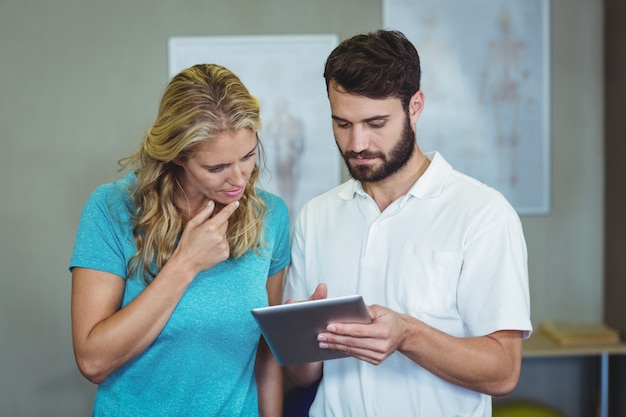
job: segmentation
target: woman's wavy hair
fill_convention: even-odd
[[[193,155],[201,142],[211,140],[223,132],[232,132],[242,129],[250,129],[257,133],[261,126],[259,101],[251,94],[237,76],[226,68],[213,64],[199,64],[182,71],[171,79],[164,92],[156,120],[147,132],[138,152],[119,161],[122,168],[136,171],[137,181],[136,186],[130,193],[134,209],[132,216],[134,223],[133,234],[138,251],[128,261],[128,276],[141,275],[148,284],[172,255],[177,245],[184,226],[183,219],[174,202],[174,196],[178,193],[184,193],[176,178],[181,169],[173,160],[186,161]],[[238,258],[251,248],[258,253],[263,243],[262,221],[267,207],[257,194],[255,185],[261,169],[256,165],[241,197],[239,207],[229,219],[227,234],[231,258]],[[263,149],[258,141],[259,153]],[[218,204],[216,210],[222,209]]]
[[[324,75],[327,91],[332,80],[346,92],[374,99],[399,98],[405,110],[408,109],[410,99],[420,88],[421,69],[419,56],[415,47],[401,32],[392,30],[379,30],[371,33],[357,35],[343,41],[331,52],[325,64]]]

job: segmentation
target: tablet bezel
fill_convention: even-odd
[[[252,314],[257,322],[266,341],[280,365],[290,365],[342,358],[349,355],[337,350],[320,348],[317,339],[318,334],[325,331],[328,324],[333,322],[366,323],[371,323],[368,311],[363,299],[359,294],[318,300],[313,300],[252,309]]]

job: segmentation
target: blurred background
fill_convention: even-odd
[[[0,0],[0,416],[89,416],[95,387],[79,375],[74,362],[70,330],[70,275],[67,269],[79,215],[89,193],[99,184],[119,178],[116,161],[134,151],[143,134],[155,116],[160,97],[167,80],[167,44],[170,36],[301,34],[337,34],[340,40],[358,33],[378,29],[382,26],[381,0],[224,0],[161,0]],[[604,44],[604,0],[552,0],[550,4],[551,94],[551,212],[542,216],[521,216],[528,244],[533,324],[546,319],[602,321],[604,312]],[[595,363],[573,358],[526,361],[519,386],[513,396],[536,397],[555,405],[572,417],[587,416],[595,406]]]

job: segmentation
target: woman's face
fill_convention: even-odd
[[[185,161],[175,161],[185,171],[179,180],[193,209],[205,205],[211,200],[225,205],[240,199],[255,167],[257,151],[257,137],[255,132],[247,128],[231,132],[224,132],[213,139],[204,141],[197,145],[196,151],[191,158]]]

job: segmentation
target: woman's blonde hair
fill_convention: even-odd
[[[156,120],[148,131],[138,152],[120,161],[122,168],[132,168],[137,174],[137,183],[131,194],[135,209],[133,216],[134,223],[133,234],[138,250],[128,261],[129,277],[140,273],[147,283],[152,280],[174,252],[184,226],[182,217],[174,203],[175,193],[184,193],[177,180],[178,166],[173,160],[185,161],[193,155],[198,144],[214,138],[221,133],[247,129],[257,132],[261,127],[259,102],[247,89],[236,75],[224,67],[213,64],[199,64],[184,70],[172,78],[163,95]],[[263,241],[262,232],[262,222],[266,209],[264,202],[257,195],[255,185],[259,175],[259,167],[255,166],[241,198],[239,207],[229,219],[227,236],[230,246],[231,257],[238,258],[251,248],[258,253]]]

